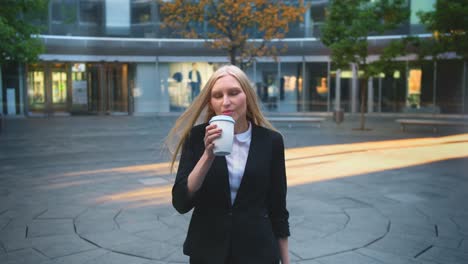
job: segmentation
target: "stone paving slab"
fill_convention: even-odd
[[[28,231],[27,236],[32,238],[37,237],[51,236],[68,235],[74,235],[73,219],[34,219],[28,226]]]
[[[105,116],[7,120],[8,126],[0,135],[0,263],[50,264],[107,263],[167,264],[172,263],[188,263],[188,257],[182,254],[182,247],[191,214],[179,215],[170,205],[170,190],[174,176],[168,170],[168,156],[163,155],[161,144],[175,117],[117,117]],[[463,264],[468,263],[468,174],[468,139],[465,131],[445,129],[434,135],[430,130],[416,129],[404,134],[391,118],[370,118],[368,124],[373,130],[365,132],[353,130],[358,119],[349,118],[339,126],[327,120],[320,128],[306,124],[296,124],[291,128],[283,124],[276,124],[285,139],[288,176],[288,205],[292,235],[289,244],[291,262],[295,264],[363,263],[396,264]]]
[[[86,262],[84,263],[91,264],[144,264],[148,263],[148,259],[144,259],[144,258],[126,255],[113,252],[108,252],[105,254],[97,257]]]
[[[53,259],[59,257],[66,256],[93,249],[97,249],[95,246],[81,239],[75,235],[63,235],[61,236],[52,236],[31,238],[31,246],[46,256]]]
[[[317,261],[322,264],[346,263],[353,264],[380,264],[382,263],[372,258],[365,255],[360,254],[356,252],[347,252],[341,254],[325,257]]]
[[[0,254],[0,263],[5,264],[21,264],[38,263],[42,261],[47,260],[47,257],[43,255],[39,252],[36,250],[32,248],[27,248],[23,249],[9,252],[5,254]]]
[[[56,258],[52,260],[46,260],[42,262],[38,263],[39,264],[80,264],[87,263],[92,260],[107,254],[108,252],[107,250],[99,249],[92,249],[94,250],[89,250],[66,256]]]
[[[383,251],[378,251],[367,248],[362,248],[356,251],[356,252],[364,256],[374,259],[378,261],[378,263],[391,264],[413,264],[422,263],[417,260],[413,258],[409,257],[405,257],[400,255],[394,254],[390,254]]]

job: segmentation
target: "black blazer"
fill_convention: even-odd
[[[282,136],[277,132],[252,124],[252,136],[245,171],[234,204],[231,204],[229,179],[227,165],[225,157],[216,157],[204,180],[200,189],[190,198],[187,191],[187,180],[188,176],[204,152],[204,136],[206,124],[193,127],[183,147],[176,178],[172,191],[172,202],[175,209],[182,214],[188,212],[194,208],[183,250],[185,254],[207,263],[222,264],[229,253],[241,263],[246,264],[256,264],[271,263],[279,259],[278,238],[290,236],[288,220],[289,214],[286,208],[286,192],[287,188],[284,157],[284,146]]]

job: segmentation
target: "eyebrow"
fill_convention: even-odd
[[[241,90],[243,91],[243,90],[240,86],[233,86],[226,88],[229,90],[235,90],[233,89],[237,90]],[[213,89],[211,90],[212,94],[214,92],[221,92],[221,91]]]

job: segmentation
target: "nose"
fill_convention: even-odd
[[[223,105],[229,105],[230,103],[230,99],[228,95],[224,95],[223,98]]]

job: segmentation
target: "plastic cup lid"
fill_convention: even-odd
[[[218,116],[214,116],[210,119],[209,123],[211,124],[212,122],[219,121],[226,121],[230,122],[235,123],[234,119],[230,116],[224,115],[216,115]]]

